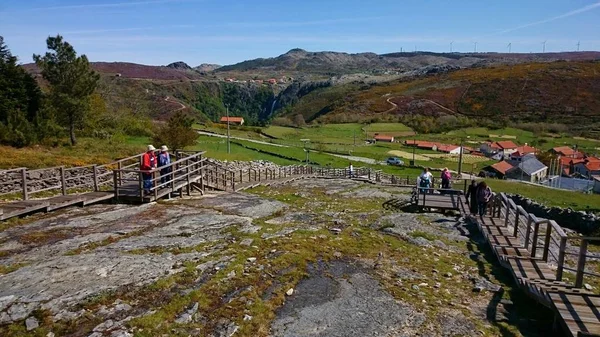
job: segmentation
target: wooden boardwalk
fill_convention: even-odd
[[[599,276],[585,269],[585,262],[587,255],[587,241],[596,241],[600,238],[568,237],[555,222],[537,218],[516,205],[502,193],[495,197],[492,207],[486,216],[470,218],[475,222],[501,265],[509,270],[515,282],[523,291],[543,305],[553,310],[555,314],[555,328],[560,328],[566,336],[600,336],[600,295],[594,294],[582,288],[584,275]],[[579,254],[568,253],[566,244],[569,240],[580,241]],[[563,276],[565,272],[574,272],[575,283],[568,282]],[[569,267],[570,262],[574,263],[576,267]],[[566,256],[575,256],[574,261]],[[468,211],[462,214],[468,217]]]
[[[463,214],[468,214],[468,205],[463,191],[459,190],[451,189],[421,188],[413,188],[413,202],[421,211],[425,210],[427,211],[438,210],[442,211],[453,210],[459,211]]]

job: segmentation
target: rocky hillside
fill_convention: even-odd
[[[169,68],[183,70],[188,70],[192,69],[187,63],[180,61],[169,64],[165,67]]]
[[[332,75],[338,75],[350,73],[368,73],[373,74],[395,72],[400,73],[435,65],[445,65],[462,68],[471,67],[477,65],[507,64],[515,63],[566,60],[592,60],[600,58],[599,52],[564,53],[524,54],[480,53],[435,53],[429,52],[377,54],[373,53],[365,53],[351,54],[339,52],[309,52],[302,49],[293,49],[282,55],[271,58],[262,58],[245,61],[240,63],[219,68],[218,72],[292,72]]]
[[[565,123],[577,128],[588,128],[595,123],[600,123],[600,97],[596,94],[600,89],[600,62],[554,62],[550,63],[533,63],[457,70],[413,77],[408,77],[395,81],[371,85],[347,84],[329,87],[308,94],[285,113],[290,116],[302,114],[306,121],[320,120],[324,122],[356,121],[375,118],[383,119],[407,116],[429,116],[436,119],[443,116],[466,117],[476,120],[506,122],[532,122]]]

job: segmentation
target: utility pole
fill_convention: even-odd
[[[462,170],[463,152],[463,140],[461,137],[460,150],[459,154],[458,171],[458,175],[461,176],[462,176]]]
[[[229,154],[231,153],[230,142],[230,128],[229,111],[228,113],[229,106],[230,105],[226,104],[226,109],[227,127],[227,153]]]

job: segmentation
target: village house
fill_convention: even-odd
[[[433,142],[425,141],[411,140],[407,140],[403,143],[407,146],[415,146],[420,149],[422,149],[442,152],[450,154],[460,154],[460,146],[456,145],[452,145]]]
[[[380,134],[375,134],[374,137],[375,141],[378,142],[394,142],[394,137],[392,136]]]
[[[509,163],[513,165],[513,169],[509,170],[505,178],[538,183],[547,179],[548,173],[548,167],[538,160],[536,156],[532,154],[529,154],[522,157],[520,161],[510,161]]]
[[[526,154],[528,155],[521,156],[519,161],[513,160],[504,160],[484,168],[483,171],[487,172],[492,176],[494,176],[500,179],[512,179],[531,182],[540,182],[546,180],[548,175],[548,167],[538,160],[534,154]]]
[[[518,145],[511,141],[500,141],[496,142],[490,142],[482,144],[480,148],[481,152],[485,154],[488,157],[495,159],[510,159],[510,155],[516,152],[519,147]]]
[[[600,175],[600,159],[593,157],[588,157],[580,161],[579,159],[571,160],[572,165],[572,169],[571,174],[578,174],[591,180],[593,176]]]
[[[244,124],[244,119],[241,117],[227,117],[223,116],[225,117],[221,117],[220,122],[222,124],[226,124],[229,122],[230,125],[240,125],[240,126]]]
[[[537,153],[537,149],[526,144],[518,147],[515,152],[510,155],[510,160],[521,161],[522,157],[528,154],[535,154]]]
[[[514,168],[511,164],[506,161],[501,161],[491,165],[484,168],[483,167],[483,171],[489,173],[486,175],[490,176],[495,177],[499,179],[504,179],[508,171]]]
[[[550,151],[551,153],[559,156],[572,158],[579,159],[584,158],[585,156],[582,152],[575,150],[568,146],[562,146],[560,147],[556,147],[551,149]]]

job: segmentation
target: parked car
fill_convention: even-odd
[[[404,162],[398,158],[396,157],[392,157],[388,158],[387,161],[386,161],[388,165],[392,165],[397,166],[404,165]]]

